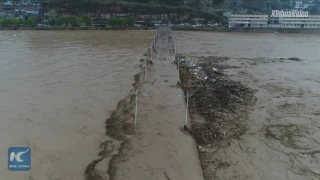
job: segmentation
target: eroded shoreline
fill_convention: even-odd
[[[133,112],[135,96],[134,92],[141,87],[143,81],[144,81],[143,76],[144,72],[142,71],[134,76],[134,80],[133,87],[130,94],[123,99],[118,102],[116,109],[111,115],[105,122],[106,135],[105,140],[102,141],[100,145],[100,151],[98,154],[99,158],[92,161],[87,167],[84,173],[86,180],[104,180],[108,178],[110,180],[116,180],[115,175],[118,168],[119,163],[126,158],[126,151],[131,150],[131,146],[130,139],[127,137],[134,133],[134,127],[132,122],[134,121],[134,112]],[[146,59],[150,54],[150,47],[144,55]]]

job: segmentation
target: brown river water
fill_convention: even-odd
[[[118,102],[128,94],[134,81],[133,76],[140,71],[139,63],[152,38],[152,31],[0,31],[0,112],[1,116],[0,125],[0,179],[13,180],[25,180],[29,179],[40,180],[78,180],[83,179],[83,174],[86,167],[91,161],[97,157],[101,140],[105,132],[105,120],[115,108]],[[26,172],[9,172],[7,166],[7,151],[10,146],[23,147],[27,146],[31,148],[31,170]]]
[[[128,94],[132,87],[133,75],[140,72],[139,63],[152,38],[153,32],[149,31],[0,31],[0,111],[1,115],[0,126],[0,179],[13,180],[81,180],[86,167],[98,154],[100,142],[103,138],[105,130],[105,120],[115,108],[117,102]],[[279,119],[270,117],[262,112],[269,110],[276,110],[277,106],[285,101],[289,102],[289,108],[299,102],[309,109],[299,111],[301,116],[307,116],[309,120],[300,120],[302,124],[310,133],[306,139],[311,142],[299,138],[294,146],[310,146],[316,152],[320,145],[314,142],[319,136],[317,129],[311,126],[320,125],[318,121],[320,113],[319,106],[320,80],[320,53],[319,48],[320,36],[314,35],[254,34],[193,32],[176,32],[178,53],[193,53],[199,55],[227,56],[233,58],[233,63],[241,65],[235,58],[255,58],[259,57],[278,58],[298,57],[304,60],[299,62],[271,64],[259,64],[255,67],[247,66],[248,75],[241,76],[230,71],[229,74],[260,90],[256,109],[262,108],[263,110],[253,112],[251,122],[254,126],[250,129],[251,135],[244,135],[242,146],[246,151],[233,146],[218,153],[216,158],[224,157],[223,161],[236,164],[231,168],[216,172],[216,179],[260,179],[301,179],[298,175],[300,166],[309,177],[317,176],[319,168],[315,168],[314,163],[319,164],[319,154],[312,154],[316,157],[312,163],[309,157],[299,159],[299,155],[286,158],[286,153],[299,154],[300,150],[280,147],[281,141],[266,141],[260,132],[264,125],[287,123],[299,124],[299,119]],[[27,146],[31,148],[32,163],[31,170],[26,172],[9,172],[7,166],[7,151],[10,146]],[[286,88],[304,89],[309,95],[294,98],[285,96],[285,91],[278,101],[271,92],[263,92],[267,88],[264,83],[269,81],[282,82],[287,81]],[[281,167],[291,167],[291,171],[282,170]],[[232,148],[236,150],[240,154],[233,153]],[[253,84],[253,79],[261,84]]]
[[[209,151],[205,160],[213,163],[206,166],[206,179],[222,180],[226,179],[249,180],[265,179],[272,180],[316,180],[320,179],[320,75],[320,53],[319,49],[320,35],[285,34],[210,33],[201,32],[182,32],[177,34],[178,44],[178,53],[199,56],[219,56],[229,57],[221,64],[229,66],[224,72],[233,80],[239,81],[255,90],[256,102],[250,113],[247,122],[248,131],[240,137],[231,138],[229,142],[222,143],[220,147],[215,147],[213,153]]]

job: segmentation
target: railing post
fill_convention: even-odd
[[[136,94],[135,105],[135,120],[134,124],[135,122],[135,128],[136,126],[137,118],[137,114],[138,110],[137,112],[138,108],[138,89],[136,89],[136,93],[135,96]]]

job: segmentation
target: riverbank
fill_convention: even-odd
[[[172,27],[173,30],[180,31],[194,31],[215,32],[232,32],[253,33],[283,33],[304,34],[320,34],[320,29],[306,29],[300,28],[302,29],[292,28],[214,28],[216,27],[210,28],[188,28]],[[0,30],[151,30],[156,29],[153,27],[127,27],[123,28],[117,27],[0,27]]]
[[[178,27],[172,27],[173,30],[178,31],[193,31],[214,32],[231,32],[252,33],[283,33],[304,34],[320,34],[320,29],[306,29],[300,28],[302,29],[292,28],[214,28],[216,27],[208,28],[194,28],[188,27],[184,28]],[[123,28],[119,27],[0,27],[0,30],[151,30],[156,29],[153,27],[127,27]]]
[[[146,30],[155,29],[152,27],[127,27],[123,28],[119,27],[17,27],[2,27],[4,26],[0,27],[0,30]]]
[[[175,27],[172,29],[182,31],[195,31],[214,32],[233,32],[252,33],[283,33],[308,34],[320,34],[320,29],[304,28],[217,28],[214,27],[210,28],[193,28],[189,27],[183,28]]]

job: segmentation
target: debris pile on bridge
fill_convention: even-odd
[[[189,110],[193,119],[195,113],[199,115],[205,120],[203,123],[196,123],[199,121],[192,119],[192,134],[197,141],[200,151],[208,151],[213,148],[215,149],[219,147],[221,141],[239,137],[246,132],[246,121],[249,109],[254,102],[254,92],[255,91],[240,83],[232,80],[222,72],[230,67],[222,63],[229,59],[226,57],[217,57],[213,56],[207,57],[202,57],[184,56],[178,55],[177,60],[180,64],[180,69],[181,85],[184,91],[195,92],[193,96],[190,99],[190,106]]]

